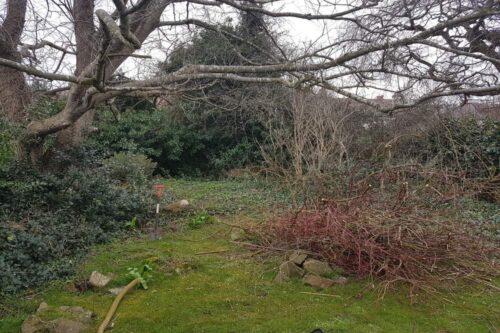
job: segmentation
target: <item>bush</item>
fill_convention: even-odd
[[[500,122],[491,120],[479,120],[471,118],[465,119],[442,118],[440,123],[435,126],[428,135],[424,150],[427,155],[427,159],[439,159],[443,167],[446,167],[456,171],[463,171],[468,177],[483,178],[494,176],[500,174]]]
[[[119,152],[121,153],[116,153],[111,157],[103,161],[103,167],[112,179],[125,183],[142,186],[145,185],[152,176],[157,164],[153,162],[143,154],[135,154],[127,152]]]
[[[55,173],[42,172],[28,168],[23,165],[15,165],[7,170],[0,172],[0,249],[0,292],[7,293],[39,285],[50,280],[70,275],[77,260],[86,254],[86,250],[92,245],[106,241],[122,232],[126,227],[126,222],[135,217],[140,222],[144,222],[153,206],[152,197],[145,195],[145,189],[134,188],[133,190],[112,179],[101,169],[78,169],[74,168]]]

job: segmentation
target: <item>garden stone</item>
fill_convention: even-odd
[[[55,333],[80,333],[88,329],[88,325],[85,324],[81,322],[65,318],[60,318],[56,320],[55,321],[55,327],[53,331]]]
[[[111,278],[97,271],[93,271],[90,276],[89,279],[89,284],[97,288],[102,288],[106,286],[111,280]]]
[[[49,322],[45,322],[41,320],[38,316],[34,315],[31,315],[26,318],[22,324],[21,329],[21,333],[51,333],[53,330],[53,325]]]
[[[307,259],[303,264],[305,271],[311,274],[320,275],[329,274],[333,273],[333,269],[328,265],[330,264],[314,259]]]
[[[66,315],[60,318],[50,321],[43,319],[43,316],[31,315],[26,318],[22,324],[21,329],[21,333],[79,333],[89,329],[89,322],[91,322],[95,316],[94,313],[79,306],[60,306],[57,310],[67,313],[70,317]],[[38,308],[37,313],[43,313],[46,309],[51,308],[43,301]]]
[[[94,313],[81,307],[77,306],[62,306],[61,305],[60,310],[71,314],[76,318],[79,320],[84,321],[86,322],[91,321],[94,316]]]
[[[164,211],[172,213],[179,213],[187,210],[190,208],[190,204],[188,200],[184,199],[179,201],[168,204],[167,206],[163,208]]]
[[[282,283],[288,281],[292,278],[299,278],[303,276],[304,274],[304,270],[291,261],[287,261],[283,263],[279,266],[279,271],[274,281],[277,283]]]
[[[346,277],[341,277],[343,276],[339,277],[338,277],[334,279],[333,280],[335,284],[339,284],[343,285],[347,283],[347,281],[348,281]]]
[[[336,283],[333,280],[321,277],[316,275],[309,274],[305,276],[303,280],[304,284],[314,287],[314,288],[323,289],[330,287]]]
[[[289,260],[291,261],[297,265],[299,266],[303,265],[304,261],[306,260],[308,256],[303,252],[299,251],[295,251],[290,255]]]

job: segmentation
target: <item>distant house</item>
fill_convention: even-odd
[[[441,114],[445,113],[457,118],[471,117],[477,119],[490,119],[500,121],[500,100],[478,100],[469,100],[466,104],[459,106],[443,106],[442,108],[436,107],[435,103],[432,104],[433,106],[429,108],[429,104],[408,109],[402,112],[396,112],[395,115],[396,116],[406,113],[420,113],[425,109],[428,113],[429,109],[433,113],[437,112]],[[334,98],[335,102],[342,108],[348,109],[352,111],[363,112],[371,112],[376,111],[373,107],[347,98]],[[396,94],[391,98],[385,98],[384,95],[380,95],[375,98],[368,99],[368,101],[381,107],[387,109],[392,108],[394,105],[403,103],[403,98]],[[376,118],[385,117],[379,114]]]
[[[477,100],[475,101],[471,101],[457,108],[450,110],[450,114],[454,117],[460,118],[471,117],[477,119],[489,119],[497,121],[500,121],[500,102],[483,101]]]

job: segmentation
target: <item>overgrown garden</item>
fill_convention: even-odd
[[[500,109],[495,100],[483,96],[497,94],[486,70],[461,77],[474,68],[451,57],[447,67],[439,61],[432,66],[415,52],[402,53],[414,43],[403,38],[381,50],[381,69],[368,67],[372,59],[360,58],[345,66],[320,50],[300,54],[296,45],[284,43],[276,17],[260,3],[224,1],[238,13],[212,25],[197,20],[157,21],[158,26],[197,25],[182,42],[171,44],[166,58],[156,64],[146,80],[129,77],[113,61],[147,38],[141,18],[154,19],[156,8],[169,5],[159,0],[127,2],[115,1],[116,13],[95,12],[101,24],[98,46],[85,60],[78,58],[75,76],[50,76],[3,60],[0,69],[21,70],[41,78],[23,82],[29,97],[19,118],[6,111],[0,117],[0,314],[0,330],[16,330],[44,299],[58,306],[71,301],[104,317],[104,305],[95,304],[112,300],[105,290],[89,287],[88,274],[95,269],[113,274],[112,287],[122,287],[132,279],[152,288],[133,299],[122,318],[132,329],[160,333],[162,328],[132,315],[151,302],[155,307],[172,307],[172,292],[184,309],[173,319],[172,332],[187,332],[206,325],[207,331],[232,330],[237,319],[227,319],[227,312],[236,310],[245,332],[309,332],[315,328],[358,332],[443,330],[466,332],[469,324],[479,331],[496,332],[500,323],[498,311],[486,312],[497,304],[500,250]],[[295,277],[277,284],[275,276],[292,253],[302,253],[334,268],[321,279],[341,278],[346,284],[320,290],[306,287]],[[450,31],[478,21],[476,29],[487,29],[484,20],[494,17],[472,6],[470,16],[447,18],[439,34],[459,55],[498,66],[498,61],[484,55],[478,45],[472,55],[448,40]],[[382,90],[391,96],[361,97],[349,89],[375,89],[366,82],[373,80],[387,84]],[[363,15],[356,29],[345,32],[356,47],[368,22],[376,28],[378,23]],[[359,82],[337,88],[331,81],[345,74],[328,72],[339,65]],[[430,47],[426,29],[415,24],[412,16],[407,28]],[[318,59],[336,64],[317,75],[307,66],[319,66]],[[397,91],[388,75],[404,76],[407,85]],[[444,320],[424,321],[445,302],[453,305],[442,306]],[[363,312],[375,302],[384,304],[375,317]],[[416,97],[430,85],[425,79],[445,86]],[[282,320],[268,317],[277,309],[282,316],[293,315],[297,318]],[[167,191],[155,198],[153,185],[164,185]],[[305,304],[300,312],[287,307],[287,302]],[[242,302],[224,292],[227,285],[230,293],[242,292]],[[44,320],[52,322],[59,310],[51,309]],[[163,309],[152,317],[164,314],[172,320],[173,311]],[[333,316],[326,308],[331,305],[344,316]],[[392,25],[383,25],[378,33],[385,36]],[[50,86],[54,79],[71,85]],[[392,22],[382,10],[379,20]],[[379,6],[363,2],[362,10]],[[413,317],[412,303],[422,312]],[[484,9],[499,12],[496,3]],[[413,71],[414,62],[425,69]],[[464,318],[471,309],[475,319]],[[84,57],[79,36],[80,51],[75,56]],[[23,46],[34,53],[37,46]],[[359,301],[359,308],[345,309]],[[421,302],[431,298],[427,308]]]

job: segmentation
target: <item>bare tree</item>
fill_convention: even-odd
[[[132,1],[114,0],[102,3],[104,9],[94,10],[95,0],[51,0],[62,8],[69,9],[69,19],[73,21],[74,40],[76,45],[74,52],[53,42],[38,46],[57,48],[64,54],[77,54],[73,73],[42,70],[37,65],[22,63],[4,52],[0,53],[0,69],[24,74],[59,83],[59,88],[67,84],[69,89],[66,105],[60,113],[46,119],[31,122],[25,130],[24,143],[71,128],[67,142],[78,142],[85,126],[92,118],[92,111],[98,105],[119,95],[154,96],[193,87],[193,82],[212,80],[232,80],[265,84],[276,83],[291,87],[320,87],[388,113],[413,106],[433,98],[445,96],[475,96],[496,95],[500,93],[498,78],[500,62],[498,19],[500,12],[500,0],[395,0],[303,1],[304,6],[312,9],[310,13],[291,12],[280,7],[280,1],[256,0],[250,1],[228,0],[142,0]],[[291,57],[283,52],[281,57],[267,56],[259,63],[231,66],[207,65],[187,65],[180,69],[163,75],[123,80],[113,80],[113,75],[124,62],[132,57],[147,58],[134,53],[155,38],[160,41],[168,37],[173,26],[191,26],[218,31],[229,39],[245,41],[244,37],[219,30],[211,11],[230,18],[232,10],[258,14],[263,17],[300,20],[321,21],[341,32],[327,43],[314,44]],[[2,30],[7,32],[11,52],[19,44],[27,1],[8,1],[8,14],[2,24]],[[373,102],[366,94],[371,91],[384,91],[406,96],[410,90],[413,98],[400,98],[396,105],[386,108]],[[186,5],[183,15],[174,15],[174,8],[179,2]],[[1,94],[3,104],[8,102],[7,96]],[[273,47],[281,49],[276,40]],[[94,17],[94,13],[98,27],[94,27]]]
[[[271,172],[287,177],[294,181],[300,181],[308,177],[321,177],[322,174],[337,170],[345,163],[348,157],[347,144],[349,136],[345,129],[345,122],[351,115],[349,104],[341,103],[327,95],[325,90],[315,93],[308,91],[300,91],[292,93],[286,106],[287,113],[276,109],[268,118],[266,122],[269,134],[269,142],[262,146],[263,156]]]

